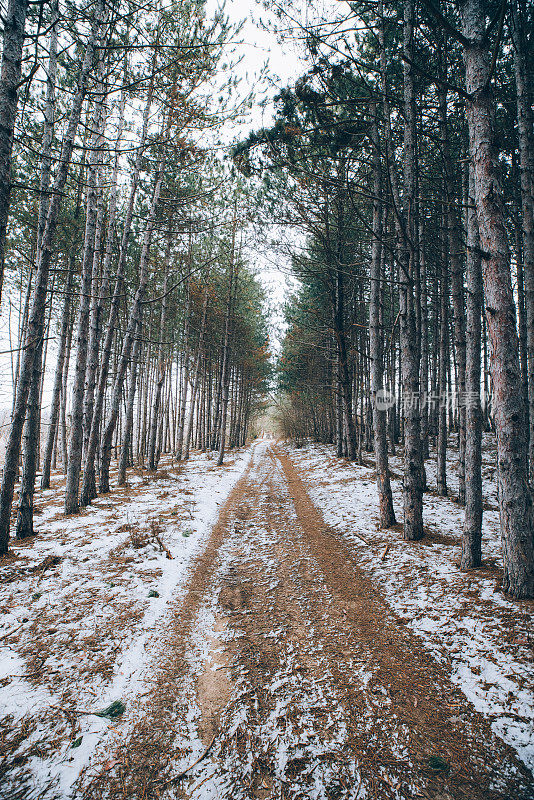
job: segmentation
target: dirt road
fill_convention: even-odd
[[[440,798],[511,798],[533,798],[532,778],[450,680],[446,670],[433,659],[402,621],[388,609],[377,586],[360,570],[339,535],[330,530],[310,500],[290,458],[271,441],[256,445],[251,463],[229,498],[206,546],[192,568],[185,592],[177,600],[153,656],[153,683],[128,714],[129,723],[117,726],[112,752],[96,749],[89,769],[82,775],[75,795],[86,800],[105,798],[295,798]]]

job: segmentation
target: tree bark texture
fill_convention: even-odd
[[[493,394],[493,408],[497,440],[500,518],[504,563],[504,589],[516,598],[534,598],[534,529],[531,493],[527,478],[526,457],[525,415],[523,405],[515,305],[512,288],[510,254],[506,231],[503,200],[500,184],[494,125],[494,101],[490,84],[491,55],[484,44],[485,14],[482,0],[464,0],[462,7],[463,34],[470,42],[464,49],[466,73],[466,87],[470,97],[467,106],[471,157],[473,162],[475,199],[481,246],[487,329],[491,347],[490,363]]]

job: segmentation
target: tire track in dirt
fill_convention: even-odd
[[[521,800],[534,797],[530,776],[508,747],[494,736],[488,723],[476,712],[414,635],[399,623],[367,576],[352,563],[340,538],[325,523],[309,497],[289,457],[262,444],[255,451],[254,460],[229,497],[203,553],[197,558],[184,599],[177,605],[155,665],[154,684],[135,713],[140,717],[125,740],[118,737],[116,751],[97,778],[86,776],[83,800],[102,798],[229,798],[294,798],[414,798],[488,800]],[[178,764],[193,764],[196,758],[190,742],[192,727],[209,753],[186,776],[177,779]],[[432,769],[429,758],[444,758],[445,769]]]
[[[166,786],[169,765],[183,757],[187,750],[175,746],[177,719],[187,720],[189,697],[177,697],[177,685],[190,671],[187,656],[192,647],[192,630],[197,620],[203,599],[210,590],[219,556],[219,552],[235,513],[235,507],[241,507],[250,473],[254,466],[256,455],[254,450],[251,460],[224,504],[206,545],[194,562],[184,595],[169,611],[169,624],[165,634],[158,637],[158,652],[153,654],[154,676],[151,688],[128,708],[128,717],[135,720],[132,731],[125,738],[118,727],[115,743],[107,741],[105,753],[101,750],[80,776],[74,796],[90,800],[99,800],[106,797],[115,798],[159,797]],[[204,693],[225,697],[228,692],[224,674],[221,673],[220,680]],[[214,725],[206,722],[204,739]],[[213,705],[213,714],[219,707],[216,701]]]

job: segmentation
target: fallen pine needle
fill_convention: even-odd
[[[154,537],[160,546],[161,550],[166,553],[165,554],[167,559],[173,559],[173,556],[171,552],[167,546],[163,544],[159,535],[155,534]]]
[[[201,787],[212,777],[211,775],[207,775],[201,782],[194,787],[192,791],[195,792]]]

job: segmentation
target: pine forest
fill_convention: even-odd
[[[534,800],[534,4],[519,0],[225,0],[1,0],[0,25],[0,800]]]

